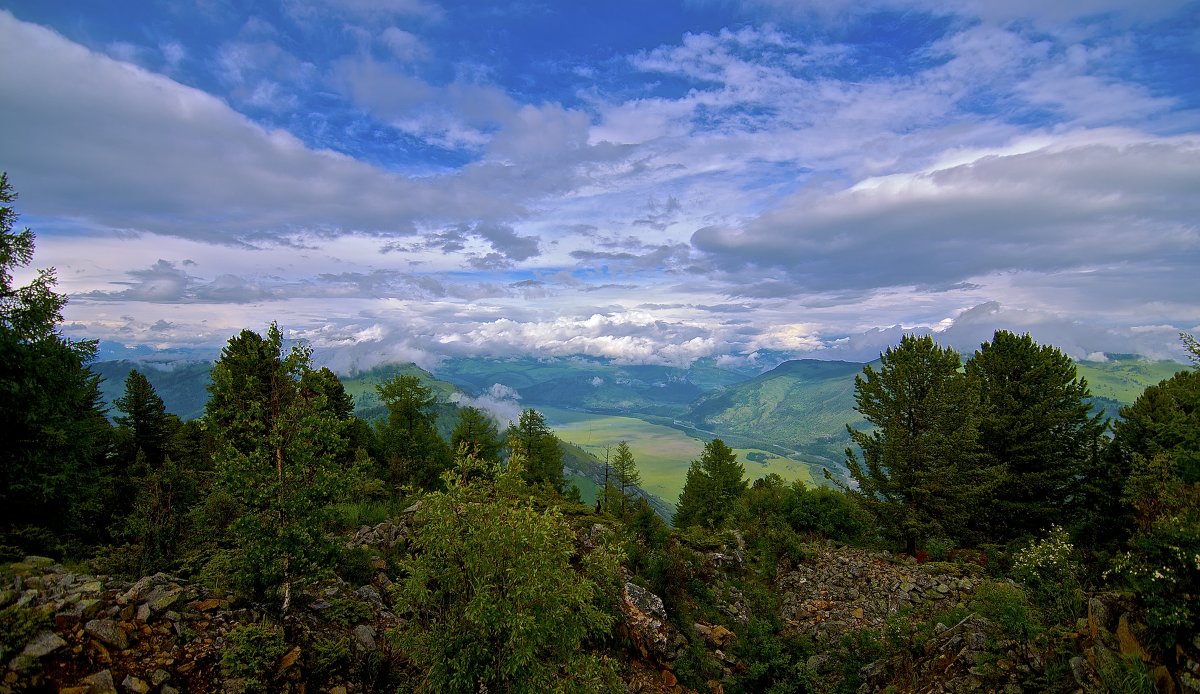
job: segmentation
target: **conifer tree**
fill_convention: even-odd
[[[165,404],[144,374],[137,370],[131,370],[126,379],[124,394],[114,401],[115,408],[123,414],[114,417],[120,431],[128,435],[130,448],[129,457],[133,457],[139,451],[144,455],[147,463],[152,467],[160,466],[166,453],[167,443],[173,432],[171,417],[166,411]]]
[[[452,452],[436,430],[436,399],[431,389],[423,385],[418,377],[413,375],[398,375],[375,388],[388,410],[388,419],[377,428],[378,440],[386,459],[391,480],[395,484],[413,484],[423,488],[433,488],[439,484],[438,476],[451,466]]]
[[[518,422],[509,426],[506,435],[506,441],[512,455],[521,458],[523,462],[522,478],[530,485],[545,483],[561,493],[564,485],[563,455],[557,439],[546,424],[543,416],[536,409],[530,408],[522,412]]]
[[[969,541],[973,539],[966,530],[978,509],[995,488],[997,477],[994,467],[989,467],[979,443],[978,418],[979,401],[978,386],[960,371],[961,361],[955,350],[938,346],[931,337],[904,336],[899,345],[884,352],[879,370],[868,364],[855,381],[856,408],[873,427],[869,432],[847,427],[852,440],[861,448],[862,459],[847,447],[847,468],[859,487],[851,490],[875,516],[887,536],[902,543],[911,554],[922,539],[940,536]]]
[[[748,487],[743,466],[737,462],[736,454],[720,439],[716,438],[706,444],[700,458],[692,462],[687,473],[684,487],[681,493],[672,524],[680,528],[696,525],[719,529],[735,516],[737,502],[745,493]]]
[[[987,515],[984,531],[991,539],[1005,541],[1026,536],[1036,536],[1054,524],[1066,524],[1071,508],[1079,503],[1079,486],[1098,459],[1105,425],[1100,414],[1091,415],[1087,380],[1077,376],[1075,364],[1057,348],[1036,344],[1028,334],[1020,336],[1001,329],[966,362],[966,373],[980,386],[980,443],[987,455],[1001,466],[1002,483],[997,487],[992,512]]]
[[[276,593],[280,599],[282,612],[290,607],[293,586],[317,576],[330,559],[334,548],[323,532],[330,504],[343,498],[352,479],[336,461],[345,447],[344,422],[339,421],[325,394],[299,387],[310,368],[311,351],[298,345],[285,354],[281,331],[272,323],[265,339],[248,330],[231,339],[214,367],[206,416],[218,440],[217,467],[223,489],[241,503],[241,513],[232,525],[239,560],[237,564],[245,583],[257,592]]]
[[[95,356],[96,342],[68,340],[60,333],[65,296],[55,292],[55,270],[43,268],[26,286],[13,286],[13,271],[33,262],[35,236],[28,228],[14,233],[17,215],[11,203],[17,199],[5,173],[0,173],[0,430],[5,438],[0,450],[0,544],[14,545],[26,552],[58,552],[74,542],[99,539],[97,529],[107,527],[108,483],[112,475],[105,462],[111,434],[101,403],[98,380],[87,365]]]
[[[641,483],[640,473],[637,467],[633,454],[626,441],[621,441],[617,445],[612,465],[620,495],[620,512],[622,519],[626,515],[628,495],[632,487]]]
[[[498,463],[501,457],[502,442],[495,422],[489,415],[479,408],[468,406],[459,410],[459,417],[451,436],[451,444],[457,455],[461,455],[464,445],[467,453],[482,461]]]

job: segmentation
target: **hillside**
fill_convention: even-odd
[[[759,438],[763,441],[811,456],[838,462],[848,440],[845,431],[846,424],[859,419],[854,409],[854,376],[862,370],[863,364],[839,361],[795,360],[784,363],[762,375],[698,399],[680,419],[702,430],[707,430],[723,436],[734,435]]]
[[[100,390],[104,402],[110,406],[124,393],[124,383],[130,371],[135,369],[143,373],[163,400],[168,412],[175,414],[185,421],[203,416],[208,394],[207,387],[211,381],[210,374],[213,363],[209,361],[178,361],[162,362],[143,360],[116,360],[97,362],[91,365],[92,371],[101,377]],[[116,414],[115,409],[110,409],[110,416]]]

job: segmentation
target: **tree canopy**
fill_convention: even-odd
[[[706,444],[700,458],[693,460],[689,467],[673,520],[675,527],[699,525],[711,528],[721,528],[733,518],[736,512],[736,503],[747,490],[748,484],[744,477],[745,469],[737,460],[736,454],[720,439],[716,438]]]

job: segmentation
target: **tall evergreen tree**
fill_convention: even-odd
[[[436,401],[431,389],[422,385],[418,376],[398,375],[375,388],[388,410],[388,419],[377,427],[378,441],[386,459],[391,479],[394,484],[414,484],[424,488],[435,487],[442,472],[450,467],[453,458],[451,450],[437,432],[435,407]]]
[[[620,513],[622,518],[626,516],[628,496],[632,487],[641,483],[640,473],[637,467],[633,454],[626,441],[621,441],[617,445],[613,459],[612,466],[620,496]]]
[[[469,454],[482,461],[493,463],[499,463],[501,459],[502,441],[494,419],[481,409],[469,406],[459,410],[459,417],[451,436],[451,444],[457,454],[462,452],[464,446]]]
[[[736,514],[736,503],[745,493],[748,487],[743,466],[737,462],[736,454],[720,439],[716,438],[705,445],[701,457],[692,462],[687,473],[684,487],[681,493],[672,523],[679,528],[697,525],[713,528],[723,527]]]
[[[293,586],[317,575],[330,559],[334,548],[324,533],[330,504],[343,498],[352,479],[336,461],[345,446],[344,423],[338,420],[324,393],[299,387],[310,370],[310,350],[295,346],[285,355],[281,331],[272,323],[265,338],[246,330],[231,339],[214,367],[206,416],[218,439],[217,465],[223,489],[239,501],[243,509],[232,525],[244,580],[257,592],[277,593],[283,612],[289,609]]]
[[[997,475],[994,467],[989,467],[979,443],[978,418],[979,401],[978,386],[960,371],[961,361],[955,350],[938,346],[931,337],[904,336],[899,345],[884,352],[879,370],[868,364],[855,381],[856,408],[874,428],[868,432],[846,427],[863,454],[861,459],[848,447],[847,466],[858,487],[852,491],[876,517],[886,534],[904,545],[911,554],[922,539],[945,535],[965,542],[973,539],[965,530],[996,485]]]
[[[510,424],[506,434],[506,442],[513,457],[522,461],[522,478],[530,485],[545,483],[561,493],[565,482],[563,470],[563,455],[557,439],[546,424],[543,416],[536,409],[530,408],[523,411],[517,424]]]
[[[27,552],[57,552],[76,542],[98,539],[97,528],[107,527],[108,504],[107,483],[112,474],[105,462],[111,434],[101,403],[97,377],[87,368],[95,353],[95,342],[67,340],[59,331],[66,297],[55,292],[55,270],[43,269],[25,286],[13,286],[13,271],[32,263],[35,235],[28,229],[12,231],[18,217],[11,203],[17,198],[5,173],[0,173],[0,431],[4,431],[4,444],[0,449],[0,544],[12,544]]]
[[[981,398],[980,443],[988,455],[1002,467],[1003,480],[996,490],[993,511],[988,516],[985,531],[990,538],[1005,540],[1036,535],[1050,526],[1067,522],[1070,509],[1079,503],[1079,486],[1097,461],[1105,425],[1100,414],[1090,414],[1088,382],[1079,376],[1071,359],[1053,346],[1038,345],[1028,334],[1019,336],[1001,329],[966,362],[966,373],[979,384]]]
[[[168,415],[163,401],[144,374],[132,369],[126,378],[124,394],[115,400],[114,405],[121,414],[115,417],[119,432],[123,432],[128,439],[130,449],[127,453],[131,459],[140,451],[149,466],[156,467],[162,463],[170,437],[179,424]]]

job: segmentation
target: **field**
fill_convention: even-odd
[[[705,442],[689,436],[674,428],[653,424],[631,417],[596,415],[552,408],[539,408],[556,435],[579,446],[603,460],[606,446],[614,447],[621,440],[627,441],[633,453],[642,477],[642,487],[671,504],[675,503],[683,486],[690,462],[701,455]],[[809,467],[803,463],[778,456],[759,449],[733,449],[751,481],[773,472],[788,480],[801,480],[809,484],[813,483]],[[753,462],[746,457],[752,453],[756,459],[761,456],[766,462]]]

